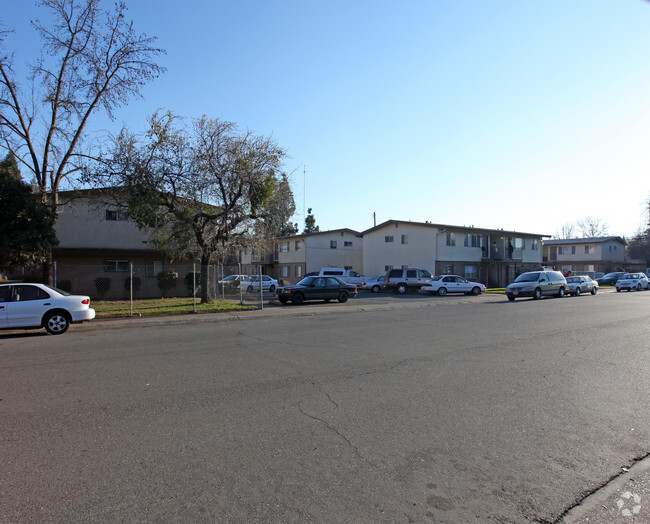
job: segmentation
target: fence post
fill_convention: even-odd
[[[195,268],[196,270],[196,264],[194,261],[193,266],[193,270],[192,274],[193,280],[193,312],[195,313],[197,312],[196,303],[196,273]]]
[[[260,264],[258,274],[260,290],[260,309],[263,309],[263,292],[262,271],[262,265]]]
[[[132,318],[133,314],[133,263],[131,263],[130,266],[130,315]]]

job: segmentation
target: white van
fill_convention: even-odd
[[[318,275],[321,276],[335,276],[347,283],[354,284],[358,286],[363,286],[366,280],[366,277],[353,270],[350,270],[343,268],[326,267],[328,268],[321,268]]]

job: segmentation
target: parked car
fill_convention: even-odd
[[[519,297],[531,297],[536,300],[549,295],[564,297],[567,287],[567,283],[565,277],[559,271],[536,271],[523,273],[516,278],[514,282],[507,286],[506,290],[506,294],[509,300],[512,301]]]
[[[353,284],[357,286],[361,286],[365,284],[366,277],[355,271],[350,269],[330,267],[320,268],[319,276],[335,276],[348,283]]]
[[[239,292],[238,289],[247,289],[241,286],[250,281],[251,277],[247,275],[240,275],[236,274],[227,276],[222,280],[218,282],[219,286],[230,292]]]
[[[613,272],[605,274],[603,277],[597,279],[599,286],[611,286],[615,285],[618,279],[622,276],[626,274],[625,272]]]
[[[570,295],[579,296],[583,293],[590,293],[594,296],[597,292],[599,287],[598,282],[585,275],[579,276],[570,276],[566,278],[567,284],[566,294]]]
[[[637,272],[639,273],[629,273],[624,275],[618,279],[615,285],[616,287],[616,291],[619,292],[624,289],[628,291],[635,290],[639,291],[643,290],[647,290],[649,287],[649,282],[648,278],[645,273]]]
[[[410,290],[413,291],[419,291],[423,284],[430,281],[434,278],[429,271],[423,269],[409,268],[407,269],[393,269],[387,272],[385,280],[386,280],[386,288],[390,289],[399,294],[403,294]]]
[[[278,287],[276,291],[278,299],[282,304],[286,304],[290,301],[297,306],[305,301],[312,300],[323,300],[327,302],[335,299],[342,303],[357,295],[357,287],[353,284],[346,283],[338,277],[330,276],[312,276],[304,278],[295,285]]]
[[[482,283],[472,282],[460,276],[454,275],[439,275],[429,282],[424,283],[420,291],[429,293],[433,295],[437,294],[444,297],[447,293],[460,293],[478,295],[485,291],[486,287]]]
[[[65,333],[71,323],[78,323],[95,319],[95,310],[89,307],[90,301],[89,296],[74,295],[62,290],[42,284],[34,283],[14,283],[0,285],[0,329],[30,328],[45,328],[48,333],[55,335]]]
[[[260,287],[260,278],[259,274],[254,276],[250,276],[248,280],[243,280],[241,283],[242,290],[244,290],[248,292],[259,291]],[[261,275],[261,280],[262,290],[267,290],[273,293],[279,285],[278,281],[267,275]]]
[[[378,293],[385,288],[385,275],[381,275],[365,281],[363,288],[371,291],[374,293]]]

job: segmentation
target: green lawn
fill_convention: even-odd
[[[163,298],[161,299],[139,300],[133,302],[133,315],[142,316],[157,316],[194,313],[194,304],[192,298]],[[96,300],[91,302],[91,306],[96,312],[96,318],[111,318],[126,317],[131,315],[130,301],[102,301]],[[215,300],[208,304],[200,304],[197,299],[196,306],[197,313],[207,313],[252,310],[258,309],[256,306],[244,305],[234,302]]]

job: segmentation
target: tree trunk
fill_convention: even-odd
[[[201,257],[201,284],[200,288],[201,292],[201,304],[210,303],[209,290],[209,267],[210,255],[204,253]]]

